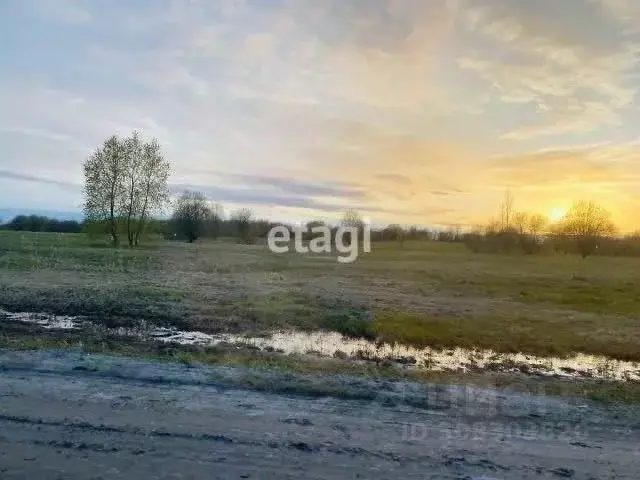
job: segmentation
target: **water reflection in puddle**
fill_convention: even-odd
[[[598,356],[580,354],[567,358],[542,357],[520,354],[500,354],[487,350],[414,348],[410,346],[374,343],[366,340],[347,338],[336,332],[278,332],[262,337],[249,337],[231,334],[210,334],[194,331],[182,331],[171,328],[156,327],[143,324],[139,328],[133,329],[124,328],[110,329],[110,333],[125,336],[131,336],[184,345],[212,346],[223,343],[244,345],[263,350],[276,351],[288,354],[314,354],[327,357],[336,357],[363,360],[388,361],[416,368],[423,368],[432,370],[461,372],[479,370],[512,371],[532,375],[571,377],[586,377],[611,380],[640,381],[640,363],[621,361]],[[0,309],[0,316],[12,320],[35,324],[45,329],[75,329],[88,323],[76,317],[29,313],[11,313]]]
[[[35,324],[46,329],[73,329],[78,328],[78,323],[76,317],[68,316],[58,316],[49,314],[21,312],[13,313],[0,309],[0,317],[4,317],[9,320],[18,321]]]

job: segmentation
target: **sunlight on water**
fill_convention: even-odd
[[[523,373],[549,376],[554,375],[569,377],[586,377],[635,381],[640,381],[640,364],[635,362],[627,362],[595,356],[579,354],[565,359],[518,354],[501,354],[486,350],[470,350],[458,348],[439,350],[428,348],[419,348],[403,345],[379,344],[365,340],[347,338],[336,332],[277,332],[268,337],[246,337],[228,334],[210,335],[199,332],[184,332],[168,329],[155,329],[149,334],[161,341],[195,345],[213,345],[224,342],[249,345],[263,349],[273,349],[289,354],[299,354],[314,353],[324,356],[339,356],[366,360],[389,361],[432,370],[465,372],[480,369],[486,370],[493,369],[500,371],[510,370]]]
[[[598,356],[579,354],[568,358],[538,357],[532,355],[495,353],[489,350],[472,350],[457,348],[443,350],[377,343],[361,339],[352,339],[335,332],[278,332],[262,337],[249,337],[231,334],[210,334],[194,331],[182,331],[171,328],[156,327],[142,324],[138,329],[124,328],[110,329],[110,333],[125,336],[131,336],[184,345],[212,346],[223,343],[246,345],[265,350],[276,351],[288,354],[314,354],[327,357],[335,357],[374,361],[386,361],[404,365],[410,368],[420,368],[438,371],[466,372],[480,370],[511,371],[531,375],[574,377],[584,377],[630,381],[640,381],[640,364],[636,362],[626,362]],[[74,329],[92,324],[73,317],[31,313],[11,313],[0,309],[0,315],[11,320],[35,324],[46,329]]]
[[[13,313],[0,309],[0,316],[7,318],[9,320],[18,321],[35,324],[46,329],[74,329],[79,327],[75,317],[67,316],[59,316],[41,313],[29,313],[23,312]]]

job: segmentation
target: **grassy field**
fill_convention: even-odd
[[[600,354],[627,360],[640,360],[640,259],[606,257],[491,255],[469,253],[463,246],[431,242],[373,244],[373,251],[352,264],[338,264],[334,255],[271,254],[264,245],[240,245],[226,240],[193,244],[155,240],[137,249],[110,249],[105,241],[76,235],[0,232],[0,307],[14,311],[36,311],[87,316],[109,326],[128,325],[142,319],[163,325],[214,332],[264,333],[276,329],[331,329],[352,335],[417,345],[482,347],[504,352],[563,355],[578,352]]]

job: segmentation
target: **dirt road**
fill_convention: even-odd
[[[640,416],[634,407],[607,408],[555,398],[525,396],[513,393],[457,387],[428,387],[411,384],[340,379],[341,388],[331,396],[323,396],[320,389],[294,391],[291,374],[269,374],[272,393],[237,387],[239,377],[248,373],[226,368],[197,367],[60,352],[0,352],[0,479],[96,479],[245,478],[432,479],[527,479],[532,478],[637,479],[640,468]],[[305,379],[306,384],[320,385],[323,379]]]

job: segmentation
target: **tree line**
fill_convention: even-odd
[[[226,218],[222,205],[209,202],[205,195],[199,192],[186,191],[176,202],[172,216],[166,225],[169,238],[179,239],[193,242],[200,238],[237,237],[243,243],[252,243],[258,239],[265,238],[273,227],[283,226],[289,229],[292,233],[297,230],[297,226],[283,222],[274,222],[256,217],[250,209],[243,208],[233,212]],[[384,228],[377,228],[371,227],[371,240],[378,241],[431,240],[444,238],[444,232],[441,237],[434,237],[434,232],[424,228],[412,227],[405,229],[399,225],[390,225]],[[360,233],[364,228],[365,222],[359,212],[353,209],[346,211],[339,222],[333,225],[319,220],[309,221],[304,225],[302,238],[305,242],[314,239],[313,227],[327,226],[334,237],[339,225],[357,228]]]
[[[0,225],[0,229],[5,230],[19,231],[38,232],[73,233],[79,233],[83,231],[84,227],[84,222],[80,222],[72,220],[60,220],[39,215],[16,215],[13,219],[6,223]]]
[[[636,234],[620,236],[610,212],[596,202],[583,200],[575,202],[561,218],[553,222],[543,215],[517,211],[513,209],[514,201],[512,195],[507,192],[500,206],[498,217],[489,221],[484,227],[479,227],[466,234],[462,240],[473,252],[499,253],[520,252],[528,254],[545,252],[566,253],[574,253],[585,257],[596,254],[607,255],[640,255],[640,236]]]
[[[235,211],[227,218],[221,205],[209,202],[203,193],[186,191],[173,204],[173,210],[168,218],[158,219],[161,214],[166,215],[170,202],[168,180],[171,166],[164,156],[157,139],[143,140],[135,130],[131,135],[124,137],[113,135],[105,140],[84,162],[83,211],[85,215],[84,222],[58,220],[36,215],[19,215],[0,228],[8,230],[74,233],[85,231],[109,235],[112,246],[118,246],[124,237],[131,248],[137,246],[145,232],[159,233],[168,238],[193,242],[200,238],[237,237],[242,243],[251,243],[260,238],[264,238],[274,226],[284,225],[294,231],[294,226],[257,218],[251,210],[244,208]],[[405,227],[395,223],[381,229],[370,225],[371,241],[389,241],[403,243],[412,240],[426,240],[463,243],[474,252],[519,252],[530,254],[548,251],[579,254],[584,257],[595,254],[616,255],[640,255],[640,234],[617,236],[617,230],[608,211],[593,201],[581,201],[574,203],[564,216],[554,223],[541,214],[515,211],[513,197],[508,190],[499,208],[497,217],[470,231],[463,231],[461,227],[446,230]],[[364,223],[358,211],[350,210],[344,214],[340,224],[362,228]],[[306,241],[312,239],[311,228],[324,225],[320,220],[307,223]]]
[[[444,230],[402,226],[397,224],[380,227],[371,226],[370,230],[372,242],[397,242],[401,246],[407,241],[434,241],[465,244],[472,251],[482,253],[556,253],[579,254],[585,257],[591,255],[640,255],[640,234],[617,236],[615,226],[606,210],[594,203],[585,201],[575,203],[563,218],[556,222],[551,222],[543,215],[514,211],[501,205],[502,214],[485,225],[468,231],[459,226]],[[258,218],[248,209],[240,209],[227,216],[220,204],[210,202],[203,194],[196,192],[186,192],[176,201],[172,217],[163,219],[149,218],[146,222],[145,232],[173,240],[193,242],[201,238],[234,238],[243,243],[253,243],[265,238],[273,226],[287,226],[292,232],[295,226]],[[20,215],[0,227],[4,230],[43,232],[77,233],[81,232],[103,234],[110,232],[110,221],[86,221],[59,220],[37,215]],[[358,212],[351,210],[344,215],[339,224],[362,228],[364,223]],[[319,220],[307,222],[303,240],[310,241],[314,238],[313,227],[327,225],[334,234],[338,225],[331,225]],[[127,225],[126,218],[120,218],[116,220],[118,230],[126,231]]]
[[[205,195],[199,192],[185,191],[176,201],[173,213],[167,225],[167,230],[171,238],[185,240],[191,243],[202,237],[217,238],[222,236],[227,237],[235,236],[245,243],[251,243],[254,238],[266,236],[273,225],[270,221],[255,219],[252,211],[245,208],[234,211],[229,219],[225,219],[223,207],[219,204],[209,202]]]

